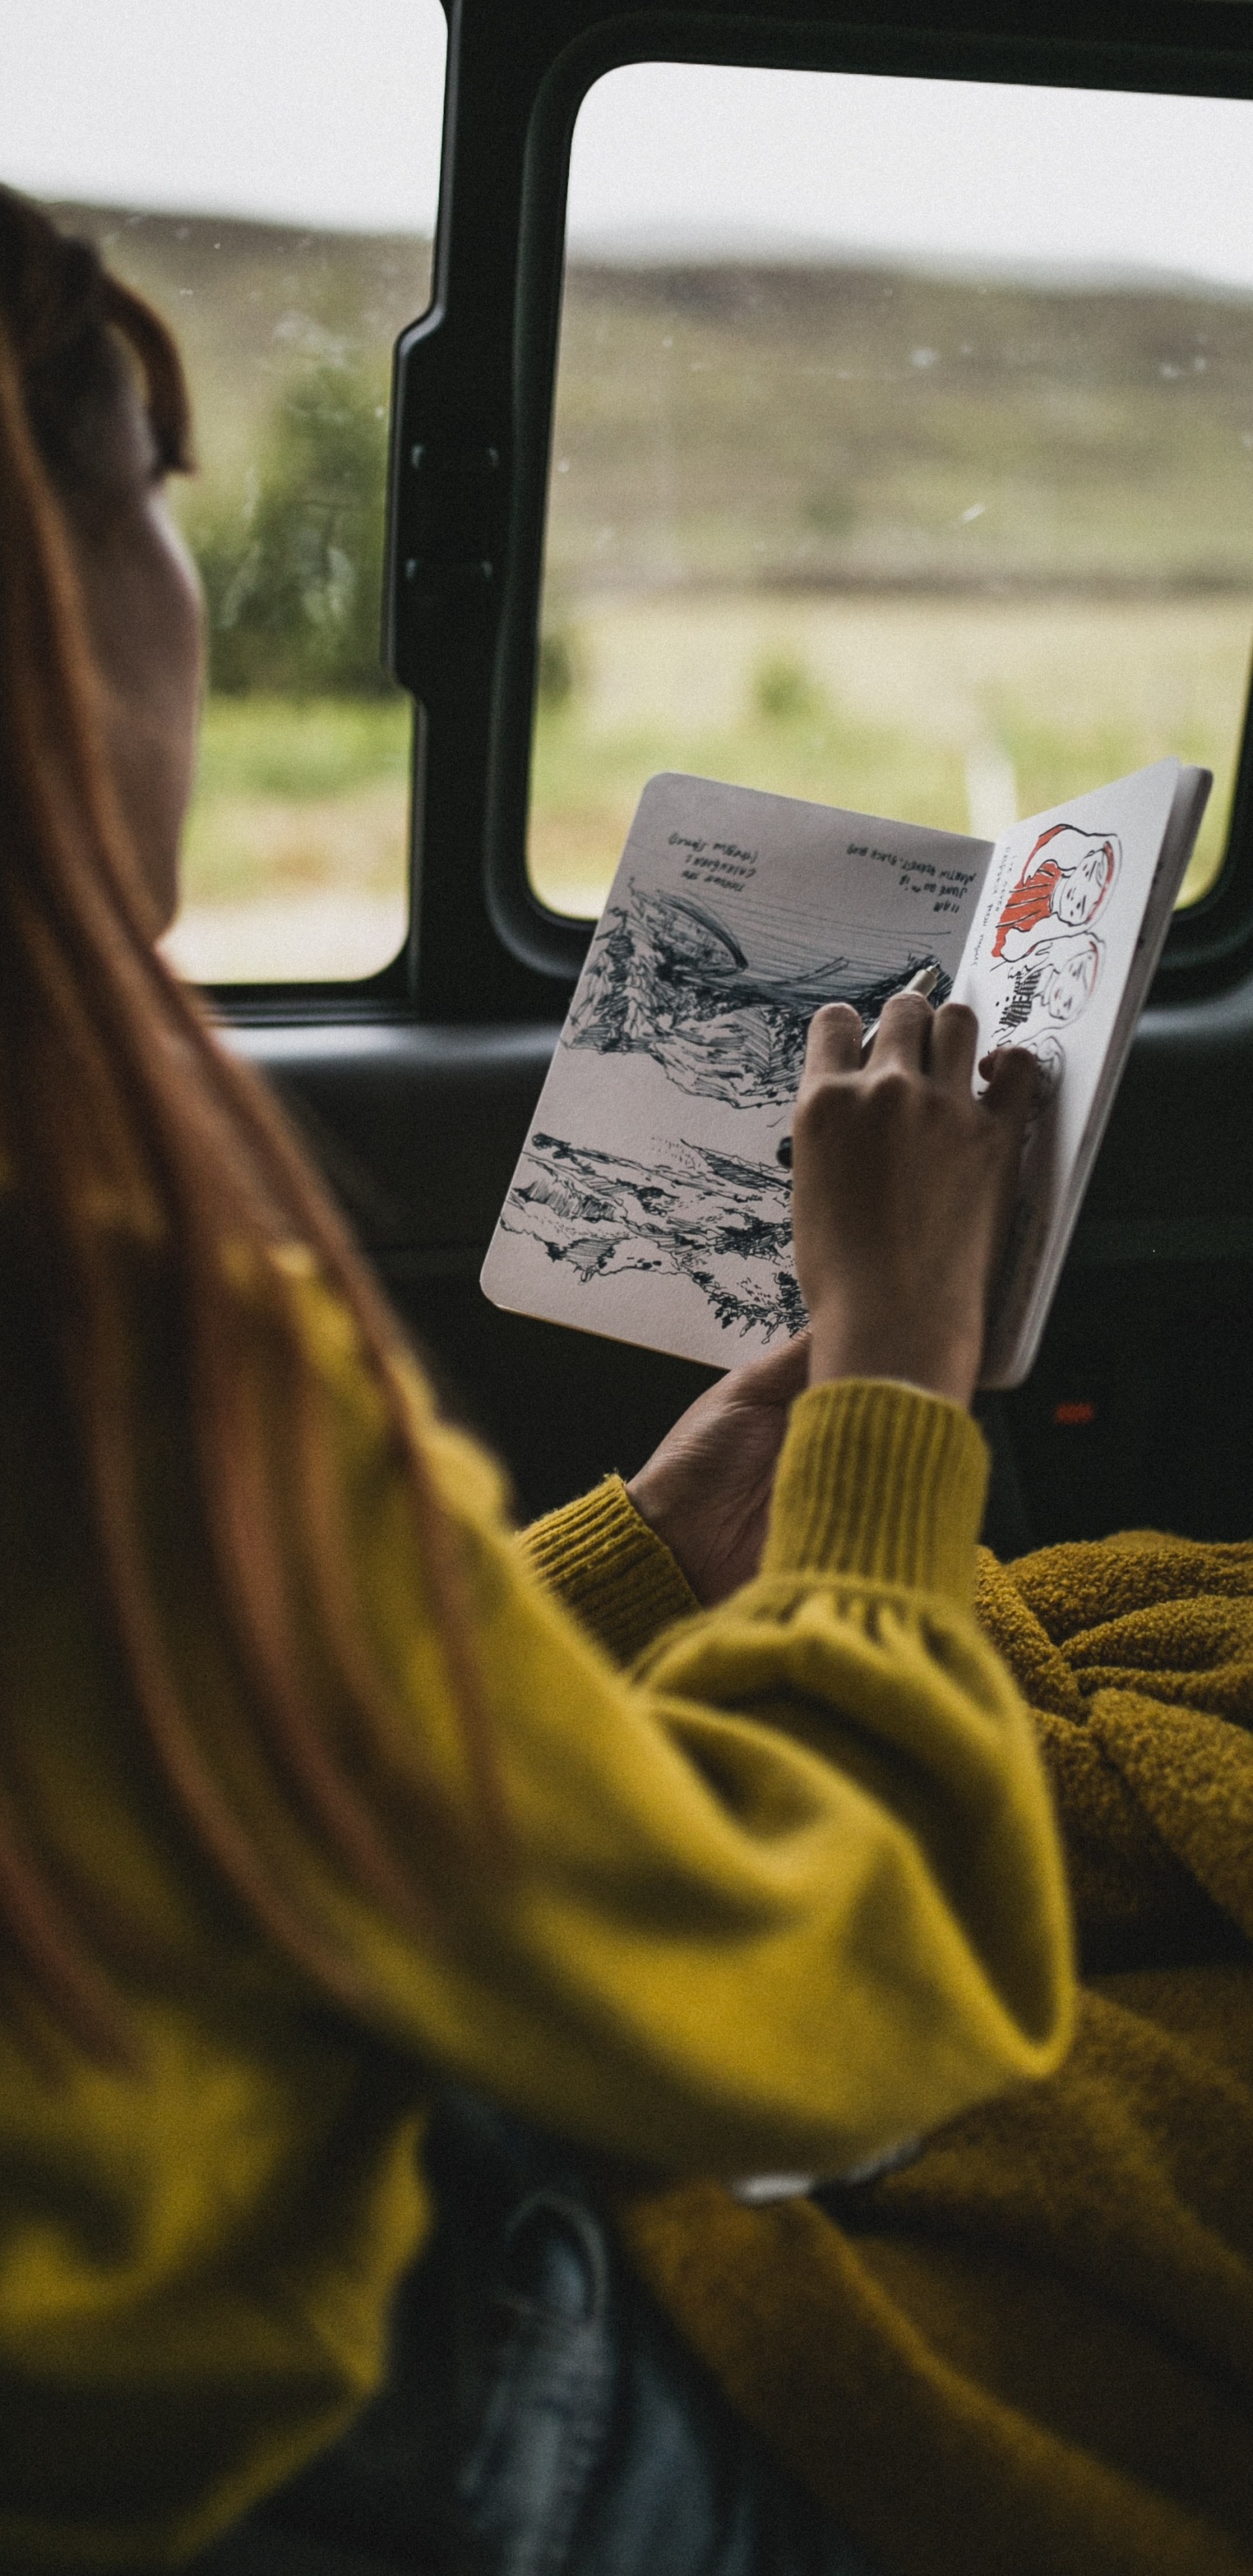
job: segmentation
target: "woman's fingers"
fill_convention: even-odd
[[[997,1050],[982,1060],[978,1069],[986,1081],[984,1105],[1011,1125],[1017,1122],[1024,1126],[1036,1102],[1041,1076],[1039,1061],[1028,1048]]]
[[[934,1012],[930,1056],[930,1071],[935,1079],[965,1091],[972,1090],[978,1041],[978,1022],[975,1013],[965,1005],[948,1002]]]
[[[949,1002],[936,1009],[923,996],[906,992],[894,996],[886,1003],[874,1037],[868,1065],[926,1073],[949,1089],[968,1094],[973,1087],[979,1038],[977,1015],[966,1005]],[[809,1077],[850,1073],[862,1068],[863,1023],[851,1005],[834,1003],[821,1006],[809,1025],[804,1072]],[[987,1086],[983,1101],[999,1117],[1027,1119],[1036,1094],[1041,1068],[1028,1048],[994,1050],[977,1064]]]
[[[891,997],[885,1004],[874,1039],[870,1061],[876,1069],[889,1065],[916,1072],[927,1070],[937,1014],[922,994],[903,992]]]
[[[855,1071],[860,1064],[863,1032],[861,1019],[851,1005],[840,1003],[822,1005],[810,1022],[806,1045],[805,1070],[808,1075],[834,1074]]]

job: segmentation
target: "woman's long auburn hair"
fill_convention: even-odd
[[[19,1265],[53,1361],[95,1555],[136,1712],[177,1808],[250,1916],[326,1996],[367,2015],[373,1999],[360,1965],[275,1870],[222,1790],[177,1683],[145,1540],[133,1364],[135,1247],[156,1247],[163,1293],[209,1589],[273,1773],[326,1854],[395,1919],[427,1937],[440,1926],[430,1866],[507,1850],[455,1547],[398,1372],[399,1330],[275,1103],[218,1043],[199,1004],[154,951],[146,896],[111,779],[66,504],[92,500],[92,433],[138,376],[163,471],[190,466],[190,411],[177,347],[157,315],[28,202],[0,187],[0,1130]],[[473,1795],[454,1803],[373,1656],[351,1579],[327,1406],[303,1337],[292,1268],[280,1251],[303,1243],[349,1311],[413,1508],[416,1583],[425,1586],[459,1716]],[[0,1914],[15,1958],[56,2022],[101,2061],[134,2064],[134,2039],[109,1951],[33,1849],[11,1779],[0,1716]],[[257,1380],[257,1303],[270,1359],[268,1402]],[[241,1309],[240,1265],[247,1271],[251,1330]],[[311,1617],[321,1684],[310,1686]]]

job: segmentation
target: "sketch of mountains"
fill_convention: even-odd
[[[718,913],[693,898],[632,883],[625,899],[608,907],[591,953],[587,978],[563,1037],[566,1047],[649,1055],[680,1090],[735,1107],[765,1109],[789,1104],[799,1085],[808,1022],[825,1001],[848,1001],[868,1020],[917,968],[939,962],[922,948],[885,973],[881,963],[846,954],[797,958],[793,966],[755,964]],[[935,1001],[947,999],[952,979],[941,970]]]
[[[554,1262],[570,1266],[583,1284],[630,1271],[685,1278],[702,1293],[722,1328],[795,1333],[807,1320],[792,1264],[789,1181],[776,1164],[761,1165],[711,1148],[682,1145],[683,1163],[648,1163],[538,1132],[532,1135],[500,1221],[505,1232],[528,1234]]]

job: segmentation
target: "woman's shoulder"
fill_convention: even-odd
[[[297,1410],[311,1397],[320,1405],[347,1496],[371,1497],[401,1473],[398,1413],[406,1434],[416,1438],[446,1510],[470,1524],[502,1526],[508,1481],[481,1441],[446,1417],[419,1356],[397,1317],[382,1364],[368,1346],[349,1299],[312,1243],[289,1239],[270,1245],[228,1239],[218,1255],[228,1295],[218,1308],[217,1326],[232,1347],[223,1357],[252,1380],[257,1409],[280,1453],[295,1439]],[[160,1228],[139,1226],[116,1209],[101,1207],[93,1213],[116,1285],[124,1371],[142,1475],[159,1516],[193,1472],[195,1368],[189,1367],[187,1289]],[[8,1361],[0,1385],[0,1449],[19,1443],[23,1473],[7,1477],[10,1497],[32,1479],[56,1491],[59,1514],[71,1489],[81,1487],[64,1353],[42,1293],[39,1254],[26,1216],[0,1173],[0,1336]]]
[[[342,1290],[329,1278],[313,1246],[289,1242],[272,1256],[289,1290],[303,1352],[330,1405],[341,1438],[361,1463],[385,1461],[394,1451],[393,1415],[376,1365],[366,1350],[360,1326]],[[446,1506],[475,1518],[499,1519],[505,1506],[508,1482],[500,1466],[470,1430],[447,1418],[417,1351],[396,1318],[394,1339],[386,1357],[391,1383],[426,1454]]]

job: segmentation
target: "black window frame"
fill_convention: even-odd
[[[431,304],[396,345],[390,442],[385,649],[390,669],[415,700],[411,922],[402,954],[380,974],[361,983],[231,987],[214,997],[233,1019],[408,1018],[430,1025],[558,1020],[593,928],[547,909],[527,883],[526,846],[538,623],[565,244],[566,195],[572,131],[585,93],[603,73],[634,60],[672,60],[1253,99],[1253,0],[1175,0],[1156,6],[1109,0],[1041,7],[1018,0],[931,0],[924,24],[916,0],[876,0],[861,12],[843,0],[757,0],[756,8],[619,9],[583,0],[443,0],[449,24],[442,169]],[[1193,1000],[1228,987],[1253,970],[1253,726],[1247,704],[1226,855],[1213,889],[1174,922],[1153,995],[1155,1003]]]

